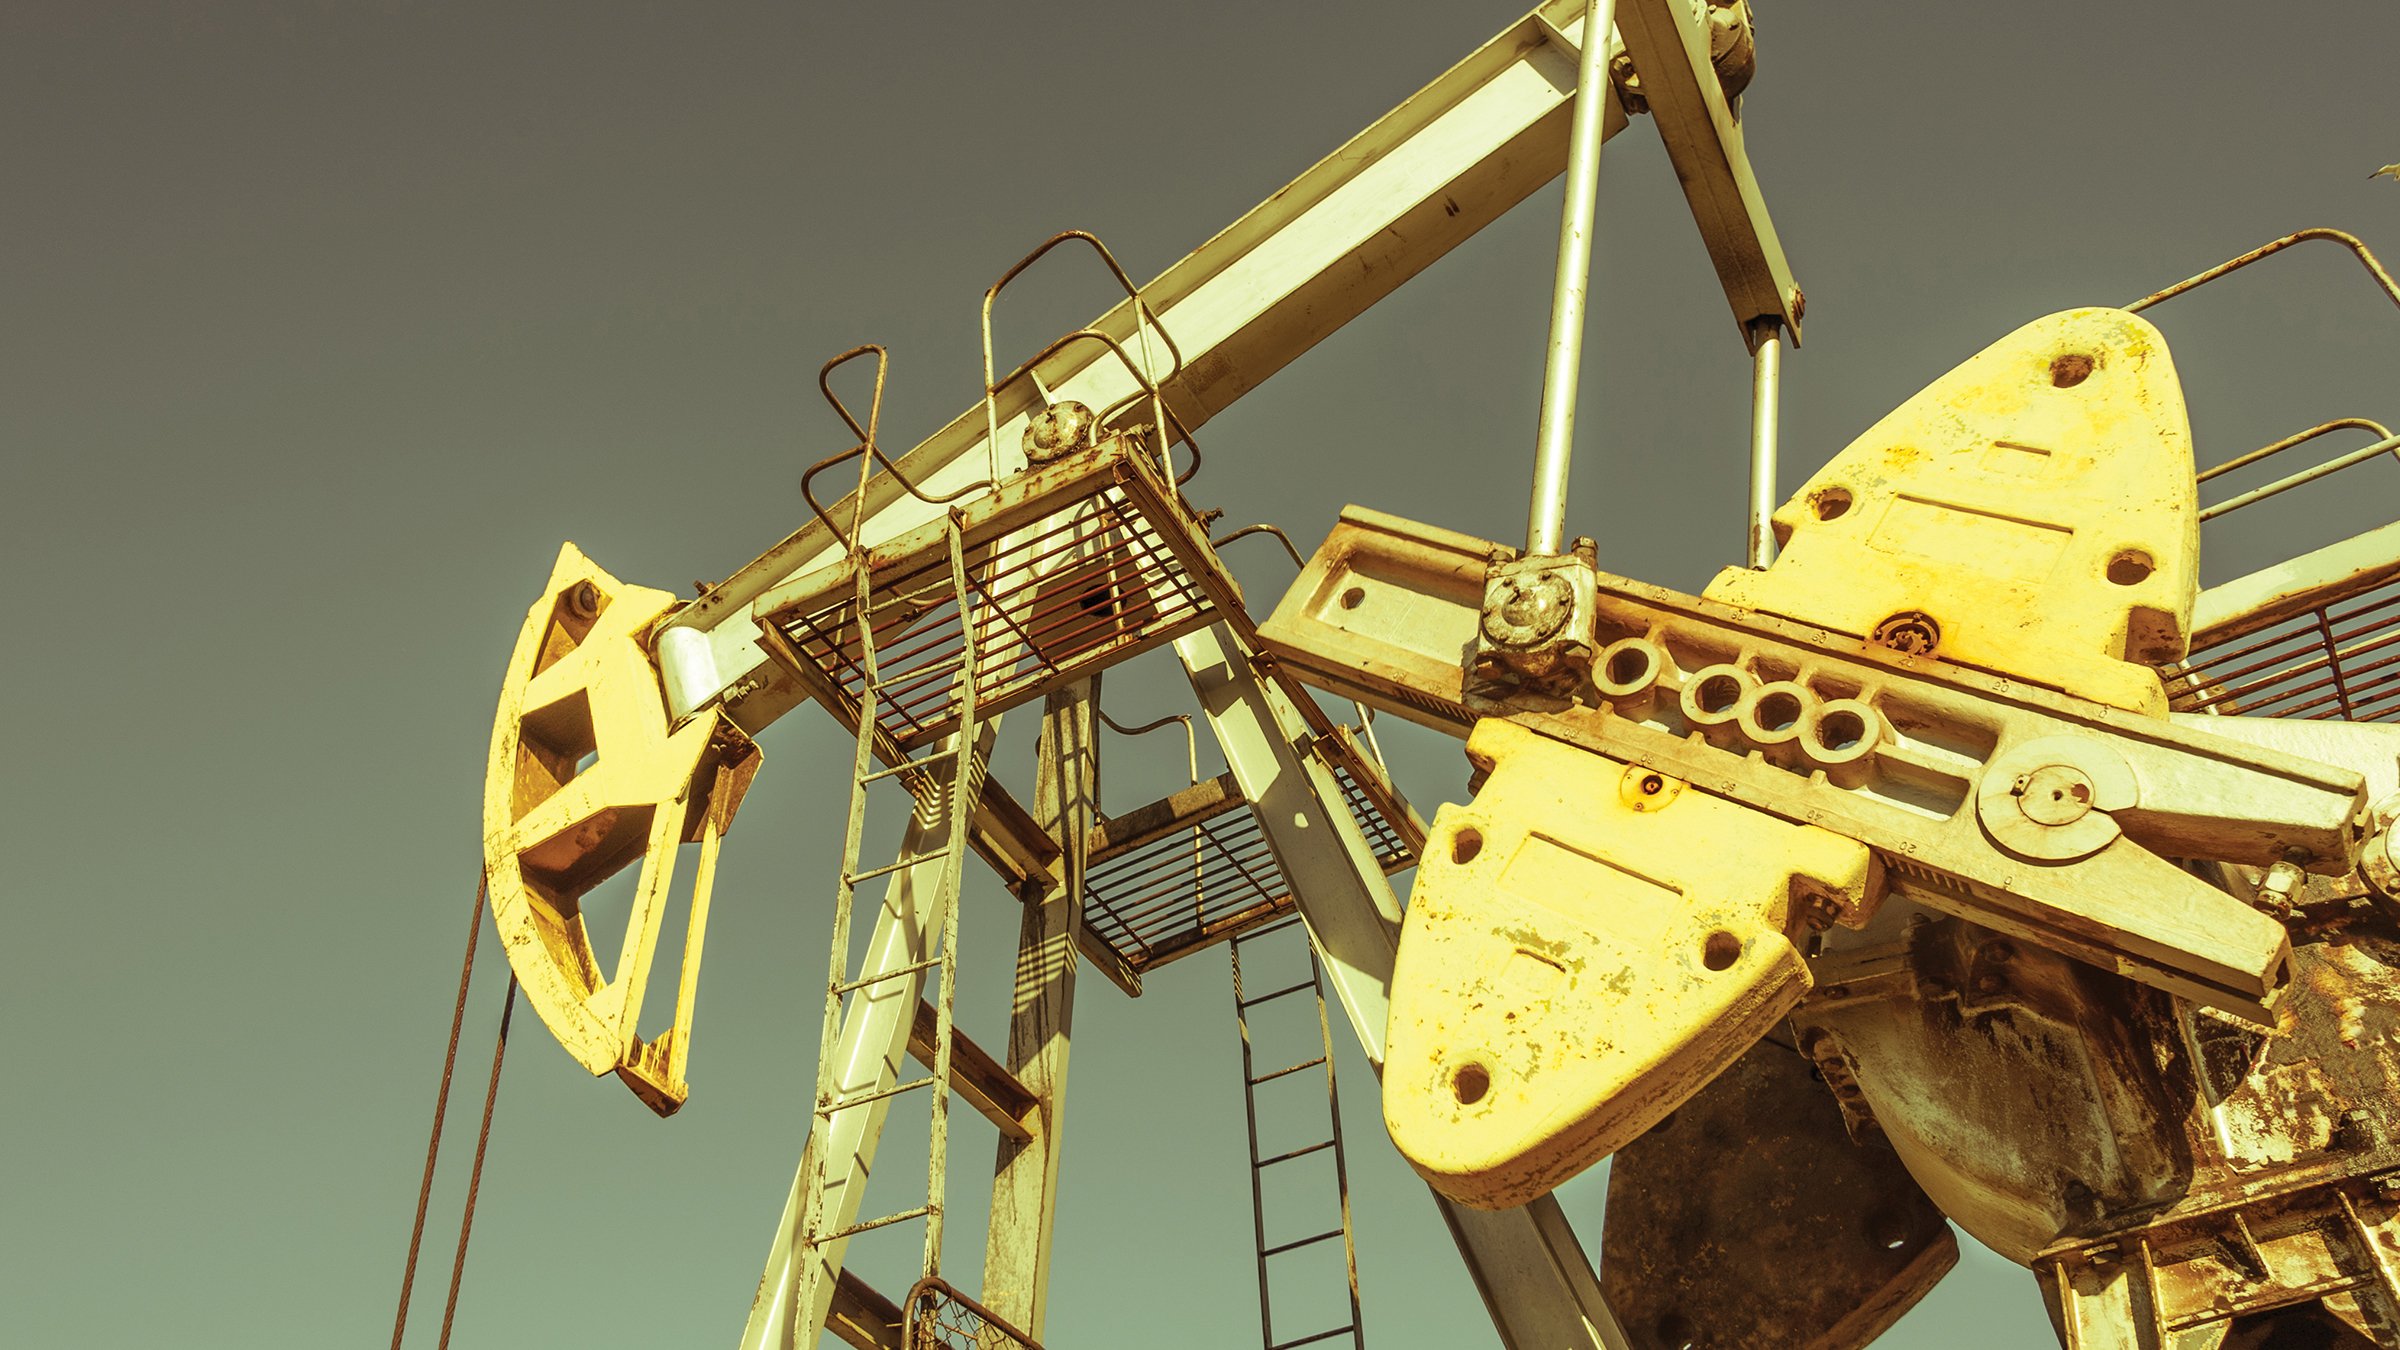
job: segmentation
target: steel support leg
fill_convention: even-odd
[[[1334,988],[1369,1059],[1380,1073],[1400,915],[1397,900],[1352,816],[1342,807],[1339,786],[1319,758],[1299,748],[1305,730],[1297,711],[1279,688],[1254,673],[1236,635],[1222,624],[1176,641],[1176,648],[1229,764],[1251,805],[1293,892]],[[1435,1198],[1507,1350],[1631,1350],[1602,1297],[1597,1278],[1566,1217],[1550,1196],[1514,1210],[1479,1212]]]
[[[1055,1224],[1062,1124],[1077,968],[1075,928],[1081,922],[1087,839],[1097,813],[1099,767],[1096,714],[1098,676],[1048,697],[1040,743],[1034,818],[1061,843],[1061,885],[1045,896],[1028,898],[1021,924],[1006,1066],[1039,1102],[1028,1141],[1001,1138],[996,1160],[981,1299],[992,1311],[1037,1338],[1043,1334],[1050,1255]]]

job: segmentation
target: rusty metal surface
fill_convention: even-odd
[[[2400,1342],[2400,1300],[2395,1300],[2389,1248],[2400,1239],[2400,1207],[2364,1177],[2284,1191],[2149,1223],[2102,1240],[2066,1246],[2038,1262],[2035,1270],[2058,1317],[2067,1350],[2124,1346],[2195,1350],[2223,1345],[2290,1346],[2389,1346]],[[2296,1323],[2347,1333],[2328,1339],[2307,1336]]]
[[[2026,1264],[2063,1229],[2109,1210],[2170,1203],[2188,1183],[2194,1160],[2184,1121],[2195,1092],[2169,997],[2046,950],[1960,920],[1888,909],[1881,922],[1855,941],[1837,931],[1817,964],[1818,990],[1792,1017],[1799,1047],[1846,1099],[1861,1131],[1884,1135],[1944,1213],[1999,1254]]]
[[[1887,1146],[1851,1142],[1840,1111],[1802,1057],[1787,1045],[1768,1039],[1655,1128],[1616,1155],[1610,1175],[1602,1265],[1606,1294],[1641,1350],[1851,1349],[1866,1345],[1923,1296],[1957,1262],[1957,1241],[1942,1216]]]
[[[1467,755],[1486,775],[1472,802],[1441,807],[1409,900],[1392,977],[1383,1082],[1385,1124],[1402,1156],[1447,1199],[1490,1209],[1524,1204],[1640,1136],[1774,1029],[1810,988],[1804,937],[1813,925],[1866,915],[1880,894],[1881,867],[1862,843],[1746,808],[1646,769],[1582,751],[1502,719],[1486,719],[1468,741]]]
[[[2392,1264],[2400,1255],[2400,1007],[2400,938],[2363,906],[2342,905],[2305,921],[2312,931],[2295,949],[2296,976],[2270,1033],[2179,1008],[2183,1043],[2193,1057],[2196,1097],[2186,1123],[2196,1161],[2184,1192],[2165,1207],[2106,1214],[2071,1231],[2036,1259],[2049,1297],[2085,1311],[2087,1322],[2114,1313],[2154,1324],[2164,1332],[2233,1330],[2240,1319],[2324,1303],[2330,1316],[2381,1346],[2400,1342],[2400,1287]]]
[[[1954,920],[1909,915],[1819,959],[1820,991],[1793,1018],[1799,1044],[1834,1090],[1855,1133],[1886,1136],[1940,1208],[1990,1247],[2036,1270],[2070,1347],[2122,1346],[2186,1350],[2277,1345],[2279,1321],[2336,1329],[2295,1345],[2400,1345],[2400,1015],[2400,938],[2364,899],[2319,893],[2295,917],[2294,977],[2267,1028],[2196,1008]]]

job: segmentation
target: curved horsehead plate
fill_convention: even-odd
[[[697,975],[717,857],[724,832],[759,764],[752,741],[713,707],[673,725],[647,643],[658,622],[677,606],[668,592],[622,584],[568,543],[519,636],[500,699],[486,776],[484,858],[494,921],[513,970],[533,1008],[568,1052],[595,1075],[614,1071],[652,1110],[667,1116],[683,1104]],[[679,848],[684,842],[700,845],[672,1027],[646,1042],[636,1029]],[[640,870],[622,945],[606,977],[585,925],[582,900],[603,882],[638,861]]]

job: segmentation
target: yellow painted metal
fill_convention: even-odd
[[[1728,569],[1708,587],[1707,597],[2046,685],[2129,710],[2164,715],[2166,695],[2151,665],[2179,660],[2186,650],[2197,586],[2197,507],[2189,428],[2181,389],[2163,338],[2149,323],[2124,311],[2093,308],[2055,314],[2026,325],[1936,380],[1837,454],[1773,518],[1782,553],[1764,570]]]
[[[719,846],[760,759],[753,742],[713,709],[673,727],[646,640],[676,602],[670,593],[620,583],[568,543],[521,632],[504,682],[486,776],[484,857],[495,924],[527,1000],[569,1053],[595,1075],[614,1071],[652,1110],[669,1115],[683,1103],[699,964]],[[679,849],[685,842],[699,844],[672,1028],[647,1041],[636,1030]],[[623,941],[612,971],[605,976],[585,925],[581,902],[593,889],[636,861],[641,864]]]
[[[1393,981],[1384,1095],[1387,1125],[1402,1154],[1444,1196],[1492,1209],[1529,1201],[1639,1135],[1711,1079],[1796,1005],[1812,984],[1798,941],[1812,923],[1864,921],[1882,895],[1880,864],[1865,845],[1813,826],[1789,823],[1651,771],[1553,740],[1511,722],[1490,718],[1477,724],[1466,749],[1486,779],[1471,805],[1445,805],[1436,817],[1406,915]]]

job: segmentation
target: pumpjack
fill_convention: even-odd
[[[1955,1225],[2031,1271],[2068,1350],[2400,1344],[2400,855],[2400,524],[2202,590],[2201,522],[2400,448],[2379,423],[2341,418],[2202,472],[2156,304],[2305,241],[2347,247],[2397,305],[2400,290],[2351,235],[2305,230],[2139,301],[2037,317],[1930,384],[1776,503],[1776,405],[1806,309],[1743,149],[1740,96],[1758,59],[1748,0],[1549,0],[1146,286],[1091,234],[1059,234],[985,293],[983,400],[905,454],[879,444],[887,358],[872,345],[836,357],[819,380],[853,447],[809,471],[800,527],[692,600],[620,581],[569,544],[528,615],[505,678],[485,789],[484,857],[491,916],[526,1000],[573,1057],[665,1116],[687,1101],[700,961],[718,856],[778,718],[813,702],[850,736],[849,795],[810,1121],[741,1345],[1039,1346],[1077,971],[1087,963],[1126,995],[1209,945],[1233,950],[1265,1346],[1364,1341],[1333,1072],[1336,1012],[1380,1075],[1389,1138],[1427,1185],[1508,1347],[1855,1347],[1870,1344],[1956,1263]],[[1567,180],[1533,502],[1523,548],[1352,506],[1261,623],[1226,566],[1193,490],[1202,426],[1253,387],[1562,172]],[[1600,147],[1641,115],[1658,126],[1754,367],[1750,551],[1694,597],[1601,570],[1602,550],[1563,527]],[[1169,650],[1194,690],[1187,733],[1188,788],[1115,814],[1100,805],[1101,672]],[[959,903],[970,854],[1023,906],[1006,1044],[985,1050],[958,1025]],[[990,319],[1009,283],[1062,247],[1105,269],[1125,300],[1001,374]],[[943,1260],[953,1098],[997,1131],[991,1219],[973,1293]],[[1377,714],[1460,738],[1473,795],[1421,819],[1376,748]],[[1269,1258],[1338,1241],[1351,1271],[1347,1325],[1292,1329],[1270,1309]],[[927,1103],[929,1171],[897,1204],[864,1202],[886,1116],[903,1100]],[[1263,1188],[1313,1158],[1336,1169],[1339,1219],[1304,1239],[1269,1234]],[[2345,429],[2374,443],[2204,510],[2200,483]],[[924,1231],[920,1279],[894,1299],[844,1269],[851,1240],[906,1224]],[[697,848],[672,1014],[645,1032],[646,992],[684,845]],[[1325,1084],[1326,1141],[1266,1152],[1257,1124],[1273,1084]],[[1613,1159],[1597,1269],[1551,1192],[1602,1158]],[[1029,805],[991,758],[1000,718],[1037,704],[1042,728]],[[617,876],[636,878],[622,949],[595,949],[584,901]],[[1293,1066],[1257,1073],[1268,1010],[1313,1002]],[[871,801],[907,814],[892,862],[867,856]],[[864,418],[834,392],[838,371],[873,358]],[[1282,934],[1301,974],[1262,982],[1263,950]],[[1227,768],[1202,775],[1203,727]]]

